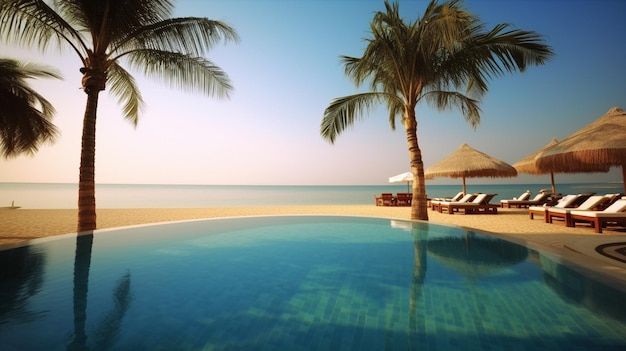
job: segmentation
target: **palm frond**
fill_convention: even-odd
[[[92,38],[96,39],[93,43],[93,52],[103,52],[113,43],[142,27],[164,20],[173,14],[174,8],[172,1],[166,0],[137,1],[119,0],[96,1],[86,0],[54,0],[54,7],[62,17],[68,19],[77,30],[88,34]]]
[[[1,89],[25,101],[36,108],[40,108],[42,115],[46,118],[52,118],[55,110],[51,103],[36,91],[29,86],[27,79],[46,78],[63,79],[59,72],[54,68],[41,64],[30,62],[19,62],[15,60],[7,59],[0,59],[0,85]]]
[[[112,94],[116,96],[123,107],[124,118],[128,120],[135,126],[137,126],[139,115],[144,104],[141,94],[132,75],[124,69],[119,64],[115,63],[110,66],[108,73],[108,83]]]
[[[0,110],[0,155],[6,158],[13,157],[23,154],[34,154],[42,143],[53,142],[58,134],[58,130],[50,121],[56,111],[52,104],[28,85],[27,80],[38,77],[47,78],[60,78],[59,73],[55,70],[42,65],[31,63],[21,63],[15,60],[5,59],[0,59]]]
[[[79,32],[74,29],[68,22],[43,1],[39,0],[2,0],[0,3],[0,32],[5,40],[29,47],[34,45],[44,52],[48,47],[56,45],[60,48],[68,46],[78,53],[83,58],[86,51],[86,47]]]
[[[368,110],[376,103],[380,102],[384,94],[380,93],[373,93],[364,93],[347,96],[334,99],[326,109],[321,123],[320,130],[321,136],[332,144],[340,133],[353,125],[356,119],[363,118],[364,113]]]
[[[143,48],[167,51],[179,52],[183,52],[193,56],[200,56],[220,42],[239,42],[239,37],[233,28],[222,22],[205,18],[187,17],[169,19],[139,28],[136,32],[130,33],[120,41],[120,48],[112,50],[117,51],[126,48],[133,49],[138,47]]]
[[[143,70],[144,74],[149,77],[154,77],[171,86],[183,91],[196,92],[200,92],[210,96],[224,97],[228,97],[229,93],[233,88],[229,78],[225,72],[205,58],[192,56],[174,52],[147,49],[133,51],[128,54],[128,62],[134,67],[139,70]]]
[[[439,110],[449,110],[457,106],[461,111],[466,121],[475,129],[476,129],[480,122],[480,114],[479,101],[472,99],[457,91],[442,91],[437,90],[425,92],[422,98],[426,100],[431,105],[435,107]]]
[[[524,72],[529,65],[542,65],[555,54],[548,45],[544,44],[542,36],[532,31],[514,30],[506,31],[508,24],[500,24],[494,27],[491,31],[485,32],[482,24],[475,24],[467,30],[467,36],[459,50],[448,53],[448,58],[443,64],[440,71],[448,87],[458,87],[466,86],[468,90],[472,90],[479,95],[483,95],[488,89],[488,80],[516,71]]]

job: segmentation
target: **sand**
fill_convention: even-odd
[[[596,259],[603,270],[616,271],[626,279],[626,263],[599,255],[594,250],[597,245],[608,242],[626,242],[626,232],[614,229],[604,230],[601,235],[594,232],[592,228],[584,225],[573,228],[567,227],[561,222],[548,224],[540,216],[533,220],[529,219],[528,209],[500,209],[496,215],[472,215],[439,213],[429,209],[429,221],[436,224],[453,225],[482,231],[507,238],[533,248],[544,249],[560,255],[569,255],[573,252],[585,259],[590,257]],[[372,205],[329,205],[327,206],[270,206],[248,207],[152,209],[97,209],[98,229],[153,223],[195,219],[258,215],[303,214],[349,215],[398,219],[410,219],[410,207],[379,207]],[[0,209],[0,247],[10,247],[27,243],[29,240],[76,232],[77,210],[65,209]]]

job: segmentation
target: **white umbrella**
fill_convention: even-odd
[[[407,192],[410,192],[410,184],[413,180],[413,176],[412,172],[406,172],[395,176],[389,177],[389,182],[392,183],[407,182]]]

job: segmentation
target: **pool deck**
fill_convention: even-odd
[[[604,230],[602,234],[598,234],[588,225],[578,225],[574,228],[565,226],[563,222],[546,223],[540,215],[531,220],[526,209],[498,209],[498,214],[450,214],[428,210],[430,223],[459,226],[471,230],[483,231],[549,253],[568,261],[573,261],[581,267],[623,281],[626,287],[626,229],[617,227]],[[327,206],[271,206],[249,207],[152,209],[101,209],[97,211],[99,229],[173,221],[240,216],[282,215],[339,215],[377,217],[396,219],[410,219],[410,207],[379,207],[372,205],[329,205]],[[0,209],[0,249],[10,247],[23,245],[34,239],[75,232],[77,214],[77,210]],[[595,250],[604,245],[603,250]]]

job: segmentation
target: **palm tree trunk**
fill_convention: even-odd
[[[96,124],[96,116],[99,94],[98,90],[92,89],[87,94],[87,103],[83,123],[80,169],[78,203],[78,232],[91,231],[96,229],[96,213],[95,190],[95,158]]]
[[[409,109],[405,113],[405,121],[404,123],[406,131],[408,148],[410,160],[410,165],[414,180],[413,183],[413,192],[411,210],[411,219],[416,220],[428,220],[427,203],[427,199],[425,185],[424,166],[420,149],[418,144],[417,135],[417,124],[414,109]]]

